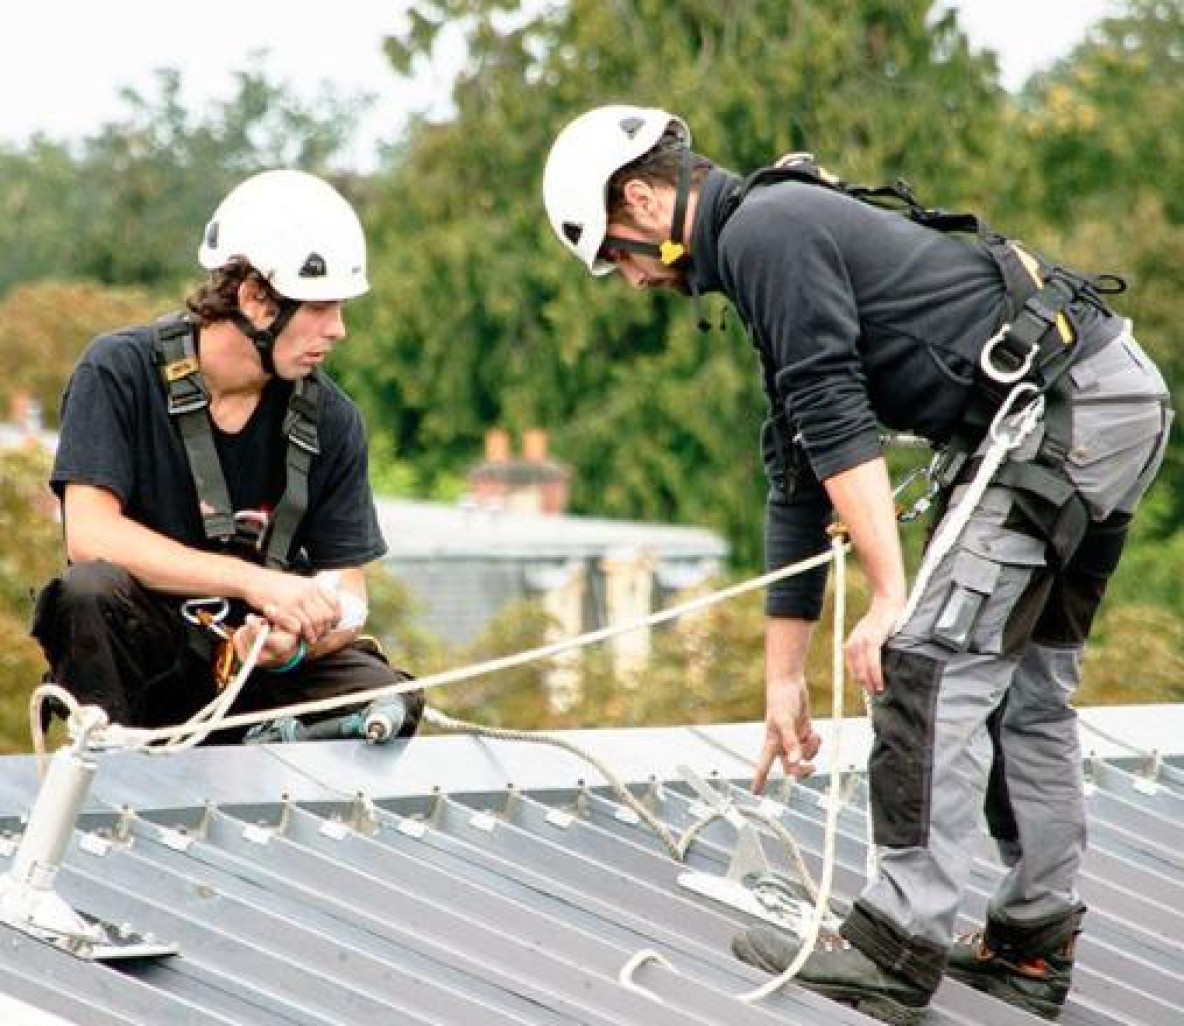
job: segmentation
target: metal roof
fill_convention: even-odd
[[[793,985],[754,1006],[736,999],[766,979],[728,955],[729,936],[752,920],[677,885],[684,868],[723,874],[736,836],[723,820],[708,827],[681,866],[586,764],[556,748],[461,737],[425,737],[382,748],[339,742],[254,748],[199,749],[163,758],[122,754],[103,755],[83,818],[56,884],[59,893],[77,909],[180,943],[179,957],[115,966],[85,962],[0,925],[0,1021],[27,1026],[419,1024],[859,1024],[867,1019]],[[1184,706],[1088,712],[1107,735],[1086,736],[1091,843],[1080,886],[1089,908],[1073,993],[1061,1021],[1072,1026],[1180,1024],[1184,990],[1184,774],[1172,764],[1184,735]],[[743,788],[763,728],[745,725],[566,733],[605,762],[676,832],[693,823],[703,807],[675,767],[687,766],[742,803],[755,801]],[[857,771],[840,822],[835,881],[837,903],[848,903],[861,887],[865,857],[864,780]],[[930,1023],[1019,1026],[1040,1020],[948,980],[937,994]],[[822,777],[763,804],[794,834],[817,874],[826,782]],[[6,868],[37,784],[31,757],[0,759],[0,872]],[[971,926],[999,873],[985,839],[973,869],[962,925]],[[862,763],[869,738],[863,721],[844,721],[843,765]],[[618,983],[619,971],[644,948],[660,953],[671,967],[648,961],[632,977],[645,994]],[[1125,746],[1148,749],[1173,736],[1163,765],[1146,765]],[[782,857],[767,837],[770,859]]]

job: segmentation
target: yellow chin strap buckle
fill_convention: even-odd
[[[671,240],[666,240],[660,244],[659,249],[661,262],[665,265],[672,266],[685,256],[686,252],[686,248],[682,243],[678,243]]]

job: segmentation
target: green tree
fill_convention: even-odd
[[[1035,78],[1024,91],[1025,145],[1031,170],[1027,200],[1033,206],[1033,240],[1076,267],[1117,272],[1129,281],[1129,293],[1114,300],[1115,307],[1134,318],[1137,336],[1159,364],[1173,390],[1177,410],[1184,399],[1184,331],[1177,312],[1184,292],[1184,142],[1178,133],[1164,129],[1184,120],[1184,5],[1176,0],[1126,0],[1116,16],[1102,20],[1090,36],[1047,74]],[[1157,543],[1184,529],[1184,444],[1177,429],[1157,489],[1168,493],[1167,510],[1157,519]],[[1172,608],[1184,610],[1178,599]]]
[[[687,110],[700,150],[737,169],[751,169],[792,147],[809,146],[849,177],[875,180],[904,172],[949,206],[975,197],[1006,153],[999,141],[1005,102],[992,58],[972,56],[952,14],[931,23],[929,1],[836,0],[825,5],[767,0],[722,4],[693,0],[576,0],[529,14],[499,0],[443,0],[415,5],[408,34],[388,45],[395,66],[404,72],[429,56],[443,25],[465,25],[470,59],[453,86],[454,116],[441,122],[417,121],[397,153],[372,215],[375,289],[385,302],[366,307],[344,356],[346,379],[373,412],[373,429],[395,436],[398,449],[430,475],[454,471],[477,450],[486,426],[550,427],[556,452],[579,469],[572,498],[578,511],[707,523],[726,531],[745,565],[757,561],[764,484],[754,443],[764,408],[754,356],[735,324],[724,334],[698,335],[686,305],[666,297],[625,297],[620,287],[592,281],[564,256],[550,235],[539,196],[542,167],[549,143],[568,118],[592,105],[619,98]]]
[[[39,278],[88,279],[108,285],[140,286],[158,292],[175,291],[193,279],[198,234],[223,194],[248,174],[268,167],[287,166],[328,174],[370,100],[367,96],[343,97],[327,86],[311,100],[301,100],[267,74],[261,52],[247,69],[236,74],[236,90],[229,100],[214,103],[199,115],[182,104],[183,74],[173,69],[159,69],[151,91],[123,90],[126,114],[83,141],[75,150],[46,139],[36,139],[25,149],[0,148],[0,173],[5,184],[0,207],[7,215],[0,223],[0,296],[15,283]],[[354,184],[351,176],[339,176],[346,189]]]
[[[41,406],[46,424],[58,424],[60,396],[74,364],[88,341],[96,335],[119,327],[143,322],[159,311],[145,293],[129,289],[107,289],[88,283],[44,282],[19,286],[0,300],[0,351],[7,355],[10,369],[0,384],[0,407],[8,408],[18,392],[31,397]]]
[[[0,454],[0,752],[29,749],[29,733],[26,707],[29,694],[46,668],[40,649],[28,634],[36,589],[56,573],[61,564],[60,532],[52,514],[56,504],[45,485],[49,460],[43,451],[33,448]]]

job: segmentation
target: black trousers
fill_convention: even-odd
[[[71,565],[62,576],[50,582],[38,597],[32,629],[50,664],[49,679],[70,691],[81,703],[100,705],[114,723],[145,728],[170,726],[186,720],[218,695],[212,664],[213,648],[182,618],[179,598],[148,590],[123,569],[105,561],[87,561]],[[232,713],[246,713],[389,686],[412,678],[409,674],[391,667],[377,645],[364,639],[284,673],[253,672],[232,709]],[[409,714],[399,734],[404,738],[415,733],[423,709],[423,692],[404,694]],[[241,739],[244,730],[217,732],[209,743],[230,743]]]

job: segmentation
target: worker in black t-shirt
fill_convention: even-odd
[[[50,481],[62,504],[68,567],[39,597],[33,630],[49,659],[51,679],[127,726],[163,726],[183,721],[212,699],[235,662],[244,660],[264,623],[270,630],[234,712],[254,711],[393,684],[408,677],[390,667],[374,642],[361,636],[367,601],[363,566],[385,554],[368,479],[366,434],[358,409],[320,368],[345,335],[344,303],[368,291],[364,232],[353,208],[329,183],[303,172],[280,170],[254,175],[228,194],[205,229],[198,256],[208,278],[190,295],[184,315],[98,337],[80,358],[63,397],[61,439]],[[399,733],[414,734],[422,707],[421,693],[405,694]]]

